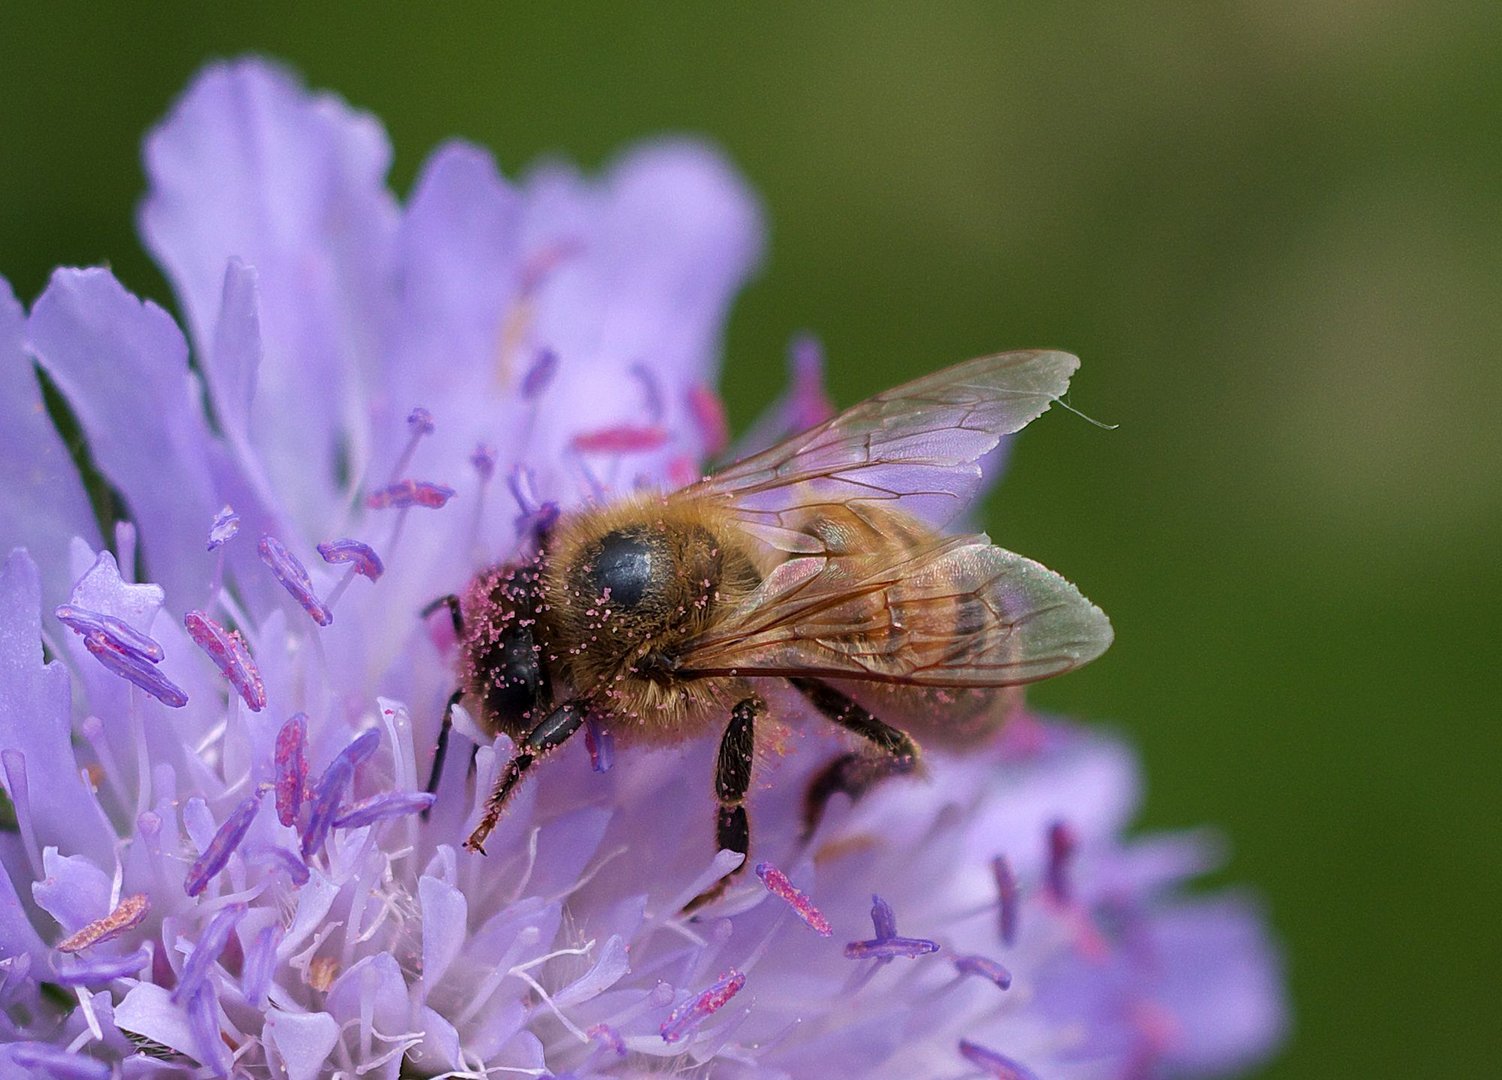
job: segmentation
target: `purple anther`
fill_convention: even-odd
[[[429,410],[418,405],[412,409],[407,418],[407,422],[414,435],[428,435],[434,432],[435,426],[432,414]]]
[[[523,398],[527,400],[534,400],[546,390],[555,377],[558,366],[558,356],[551,348],[540,349],[525,373],[521,382],[520,391]]]
[[[1018,926],[1020,904],[1018,882],[1005,855],[999,855],[992,859],[991,865],[999,902],[999,933],[1002,943],[1010,947],[1015,944]]]
[[[611,1025],[604,1023],[598,1023],[586,1030],[586,1034],[592,1039],[609,1049],[618,1057],[624,1058],[627,1053],[627,1048],[620,1032]]]
[[[1036,1074],[1019,1063],[998,1052],[979,1045],[968,1040],[961,1040],[959,1044],[959,1052],[968,1062],[979,1067],[996,1080],[1037,1080]]]
[[[115,909],[105,916],[88,924],[56,946],[59,952],[76,953],[93,945],[112,940],[141,924],[149,910],[150,904],[146,894],[133,894],[122,899]]]
[[[823,422],[834,415],[835,409],[823,385],[824,358],[821,344],[811,335],[799,335],[790,343],[789,358],[791,389],[788,413],[788,427],[790,431],[800,431]]]
[[[242,993],[251,1007],[260,1007],[269,992],[277,960],[276,949],[282,936],[281,928],[274,924],[265,927],[258,933],[247,951],[241,978]]]
[[[329,626],[333,620],[333,614],[319,599],[314,592],[311,580],[304,566],[279,540],[268,534],[261,537],[258,547],[261,560],[266,564],[278,581],[319,626]]]
[[[723,401],[717,393],[705,384],[699,383],[690,387],[687,394],[688,409],[699,434],[706,457],[715,457],[724,451],[729,444],[730,434],[728,421]]]
[[[794,886],[784,873],[771,864],[763,862],[755,866],[755,874],[770,892],[789,905],[802,921],[822,937],[832,937],[832,928],[825,917],[805,894]]]
[[[233,929],[246,912],[247,904],[235,903],[224,907],[211,918],[183,967],[178,984],[170,999],[176,1004],[181,1004],[192,996],[204,982],[209,971],[226,947]]]
[[[279,822],[285,826],[295,825],[301,806],[308,772],[306,758],[306,715],[297,712],[284,723],[277,734],[274,757],[276,771],[275,788],[275,800]]]
[[[372,548],[364,542],[347,538],[342,538],[317,544],[317,550],[327,564],[350,564],[356,573],[367,578],[373,582],[379,579],[384,570],[381,560]]]
[[[482,481],[488,481],[493,475],[497,458],[497,452],[494,447],[484,443],[479,443],[468,459]]]
[[[264,848],[258,855],[258,859],[271,862],[286,872],[296,886],[305,885],[311,877],[308,867],[291,852],[279,846]]]
[[[113,673],[127,680],[169,707],[180,708],[187,704],[187,694],[158,670],[151,661],[143,658],[134,651],[120,645],[115,639],[100,631],[93,631],[83,635],[85,647],[102,665]]]
[[[81,636],[92,633],[103,634],[117,649],[154,664],[159,663],[164,657],[163,648],[158,642],[117,617],[68,604],[57,606],[54,612],[56,618]]]
[[[961,974],[972,975],[987,979],[1003,990],[1009,989],[1013,978],[1008,969],[998,962],[979,955],[964,955],[953,959],[954,966]]]
[[[1058,820],[1050,824],[1047,831],[1047,844],[1048,852],[1045,881],[1047,891],[1050,897],[1059,904],[1068,904],[1071,896],[1069,877],[1070,862],[1078,848],[1078,838],[1074,830],[1064,821]]]
[[[301,836],[301,853],[306,860],[321,849],[333,824],[339,804],[358,764],[370,756],[379,743],[379,729],[372,728],[365,731],[340,751],[322,774],[314,788],[308,822]]]
[[[871,917],[874,929],[874,934],[877,939],[887,939],[896,936],[896,923],[895,914],[890,904],[878,895],[873,894],[872,899]]]
[[[604,726],[597,715],[591,713],[586,716],[585,727],[585,743],[593,771],[597,773],[604,773],[609,771],[613,765],[614,755],[614,737]]]
[[[663,420],[665,412],[665,404],[658,377],[648,365],[638,361],[630,366],[629,373],[636,378],[643,388],[645,412],[652,424],[659,424]]]
[[[197,1045],[199,1060],[211,1070],[212,1075],[228,1076],[228,1064],[218,1018],[218,1008],[212,984],[201,981],[187,1001],[189,1028]],[[174,1003],[179,1000],[176,991],[173,996]]]
[[[113,1074],[111,1065],[98,1059],[60,1049],[40,1042],[12,1042],[7,1049],[11,1065],[25,1071],[24,1075],[46,1077],[50,1080],[109,1080]]]
[[[744,987],[747,978],[742,972],[731,970],[710,987],[674,1010],[660,1028],[661,1037],[668,1043],[678,1042],[712,1014],[720,1009]]]
[[[514,522],[519,533],[540,532],[549,528],[558,518],[560,511],[557,502],[539,500],[535,490],[535,478],[531,468],[517,463],[507,476],[507,485],[520,511]]]
[[[643,426],[622,424],[575,435],[571,441],[572,448],[580,453],[601,454],[621,454],[645,452],[659,448],[667,442],[669,437],[666,429],[658,425]]]
[[[334,827],[351,829],[364,826],[389,818],[420,813],[430,808],[436,800],[436,795],[431,793],[391,792],[361,802],[335,818],[333,823]]]
[[[226,504],[214,517],[208,536],[207,546],[206,550],[212,551],[226,543],[238,533],[240,526],[240,518],[230,505]]]
[[[56,982],[66,986],[96,985],[139,973],[152,959],[151,949],[143,943],[133,952],[121,957],[97,958],[71,965],[59,965],[54,977]]]
[[[940,947],[938,943],[927,939],[894,936],[887,938],[853,942],[848,943],[845,948],[845,957],[852,959],[889,959],[899,957],[914,958],[939,951]]]
[[[212,660],[252,711],[261,711],[267,705],[267,696],[261,676],[238,631],[227,630],[204,612],[193,610],[185,613],[184,622],[189,635]]]
[[[366,499],[366,508],[375,509],[421,507],[436,509],[442,508],[456,493],[454,489],[434,482],[413,480],[409,478],[392,483],[369,494]]]
[[[262,791],[259,787],[254,793],[243,799],[229,815],[200,855],[191,865],[184,879],[184,889],[188,896],[198,896],[207,885],[227,864],[230,857],[244,839],[259,809]]]

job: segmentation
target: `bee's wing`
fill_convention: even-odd
[[[1003,687],[1040,680],[1069,670],[1099,656],[1113,640],[1109,619],[1064,578],[1033,561],[991,545],[984,536],[939,537],[899,562],[859,555],[797,557],[780,564],[753,594],[679,654],[684,676],[729,674],[847,678],[934,687]]]
[[[714,499],[726,503],[743,526],[774,547],[794,553],[817,553],[822,548],[798,526],[800,521],[827,506],[872,503],[902,511],[937,528],[948,522],[974,497],[981,482],[979,459],[1009,435],[1040,415],[1063,394],[1079,362],[1073,355],[1052,351],[1021,351],[982,357],[939,371],[864,401],[828,421],[740,461],[678,493],[678,497]]]

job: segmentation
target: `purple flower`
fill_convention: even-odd
[[[1124,839],[1140,788],[1132,753],[1115,737],[1031,715],[966,754],[927,753],[928,781],[889,781],[857,804],[837,801],[809,847],[800,846],[798,791],[841,747],[823,724],[787,724],[753,786],[757,869],[692,917],[681,910],[734,863],[713,851],[712,740],[614,758],[603,729],[553,755],[518,792],[481,858],[460,848],[511,745],[484,739],[461,709],[435,802],[421,792],[456,664],[445,620],[418,613],[579,501],[696,477],[726,439],[712,384],[727,306],[760,257],[761,216],[738,178],[713,151],[685,142],[642,146],[593,180],[556,164],[507,181],[478,148],[451,143],[430,158],[405,206],[384,185],[390,150],[377,122],[258,60],[208,69],[147,143],[142,233],[175,287],[186,328],[100,270],[59,270],[28,313],[0,281],[0,569],[0,773],[14,824],[0,828],[0,1074],[148,1076],[165,1060],[214,1074],[626,1076],[670,1070],[726,1077],[1193,1076],[1247,1067],[1277,1045],[1284,1023],[1280,970],[1254,903],[1240,896],[1185,897],[1180,886],[1212,864],[1214,846],[1198,835]],[[827,413],[816,345],[798,343],[791,389],[752,437],[763,441]],[[44,406],[38,369],[76,420],[97,475],[80,475]],[[100,529],[88,492],[112,488],[129,515]]]

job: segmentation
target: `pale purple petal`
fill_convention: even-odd
[[[288,1080],[314,1080],[323,1069],[339,1038],[338,1022],[326,1012],[298,1013],[277,1010],[268,1015],[267,1036],[285,1067]]]
[[[84,488],[64,443],[47,417],[39,384],[29,356],[24,352],[25,314],[5,278],[0,278],[0,556],[21,545],[29,549],[40,568],[47,598],[54,602],[64,597],[71,579],[67,557],[68,544],[75,535],[97,546],[99,533]]]

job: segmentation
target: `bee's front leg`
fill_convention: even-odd
[[[744,857],[749,850],[749,821],[744,802],[750,784],[754,751],[754,726],[756,717],[766,709],[760,698],[751,696],[733,706],[731,717],[720,743],[715,772],[715,786],[718,803],[716,834],[718,849],[738,852]],[[684,911],[691,911],[718,898],[728,886],[733,875],[745,866],[744,858],[742,863],[687,904]]]
[[[580,728],[588,711],[588,702],[576,700],[564,704],[553,710],[526,735],[496,782],[479,822],[463,846],[468,850],[484,854],[483,844],[497,824],[512,790],[535,761],[564,742]]]

